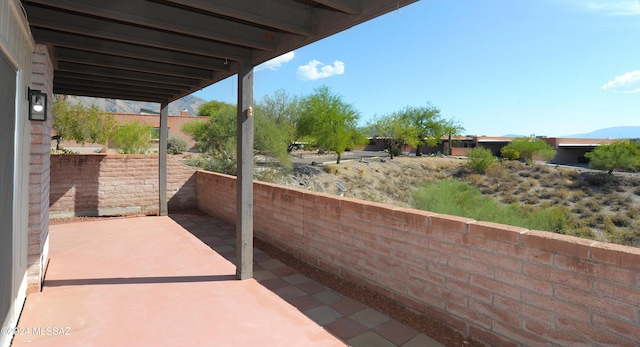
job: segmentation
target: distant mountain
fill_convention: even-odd
[[[144,102],[87,97],[70,96],[66,99],[72,104],[82,104],[85,106],[95,105],[106,112],[123,113],[132,113],[139,114],[141,109],[150,110],[160,113],[160,106],[158,103]],[[191,115],[197,115],[199,107],[208,101],[195,96],[188,95],[169,104],[169,115],[180,115],[181,111],[187,109]]]
[[[568,135],[561,137],[568,138],[604,138],[617,139],[640,138],[640,126],[619,126],[617,127],[613,127],[596,130],[592,132],[588,133]]]

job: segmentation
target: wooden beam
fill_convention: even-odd
[[[159,216],[168,216],[167,188],[167,151],[168,129],[168,124],[169,102],[167,101],[161,102],[160,128],[159,151]]]
[[[237,196],[236,227],[236,275],[241,280],[253,278],[253,160],[254,128],[253,105],[253,66],[249,61],[239,62],[238,87],[237,123]]]

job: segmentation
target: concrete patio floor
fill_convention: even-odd
[[[429,347],[442,345],[425,335],[377,311],[321,285],[259,250],[254,248],[254,279],[240,281],[235,278],[235,227],[214,217],[184,214],[165,217],[122,218],[50,226],[50,260],[42,292],[28,296],[19,323],[18,335],[14,337],[13,346],[119,346],[142,345],[166,346],[378,346]]]

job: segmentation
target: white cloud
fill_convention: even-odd
[[[601,87],[602,89],[611,91],[615,92],[628,93],[640,93],[640,70],[636,70],[628,73],[626,73],[620,76],[616,76],[614,80],[610,81]]]
[[[255,67],[253,71],[270,70],[278,70],[283,64],[287,63],[293,59],[295,55],[294,51],[292,51],[282,55],[265,62]]]
[[[344,62],[340,61],[336,61],[331,65],[326,65],[316,60],[311,60],[307,65],[299,66],[297,71],[297,75],[299,79],[304,80],[314,80],[329,77],[335,75],[339,75],[344,74],[345,66]]]
[[[609,15],[623,16],[630,15],[640,15],[640,0],[629,0],[607,1],[592,1],[588,3],[588,9],[595,11],[603,12]]]

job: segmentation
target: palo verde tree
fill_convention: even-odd
[[[151,133],[152,127],[137,120],[132,122],[126,122],[124,125],[117,127],[112,136],[113,143],[120,153],[125,154],[145,154],[149,151],[149,147],[151,143]]]
[[[392,113],[373,120],[364,127],[363,132],[380,142],[384,143],[385,147],[389,151],[390,159],[394,159],[394,149],[401,145],[417,146],[419,142],[419,139],[416,133],[416,128],[412,126],[408,118],[398,113]]]
[[[343,152],[348,148],[363,141],[357,129],[357,122],[359,118],[359,114],[352,105],[344,102],[340,95],[332,93],[326,85],[318,88],[311,94],[302,99],[300,113],[297,124],[297,132],[303,138],[325,150],[334,151],[337,155],[337,163],[339,164]]]
[[[195,140],[200,151],[211,156],[211,161],[204,165],[207,169],[234,175],[237,169],[237,142],[236,131],[237,117],[236,106],[218,101],[211,101],[201,105],[198,115],[210,117],[206,122],[185,123],[182,130]],[[287,152],[287,142],[286,129],[278,125],[273,117],[264,111],[262,107],[256,106],[254,125],[254,152],[274,157],[286,168],[291,168],[291,162]]]
[[[54,100],[52,112],[53,128],[56,133],[57,144],[56,149],[59,149],[60,142],[64,140],[72,140],[81,144],[92,143],[103,145],[106,149],[108,141],[116,128],[116,122],[113,116],[104,112],[94,105],[87,107],[81,104],[71,105],[64,97],[59,97]]]
[[[411,141],[416,149],[416,156],[421,156],[421,147],[426,146],[434,146],[441,142],[442,137],[445,133],[444,125],[445,121],[441,117],[440,110],[432,105],[426,105],[428,106],[416,107],[407,107],[398,113],[400,117],[404,120],[406,126],[413,128],[412,132],[414,132],[418,142]]]
[[[640,148],[638,144],[630,141],[617,141],[610,144],[597,147],[591,152],[584,154],[590,161],[588,167],[599,170],[607,170],[609,174],[612,174],[614,170],[628,170],[635,171],[640,169]]]
[[[299,107],[300,101],[298,97],[288,95],[285,90],[279,89],[271,95],[265,95],[262,100],[255,105],[256,113],[258,113],[269,123],[278,128],[278,137],[282,137],[276,139],[273,135],[273,131],[269,131],[266,135],[271,137],[275,141],[282,141],[287,143],[287,151],[291,152],[299,138],[296,127],[299,113]]]
[[[502,148],[501,152],[506,154],[507,152],[510,158],[517,159],[519,158],[525,160],[528,164],[532,164],[534,157],[539,157],[547,161],[551,160],[557,153],[557,151],[543,140],[532,136],[530,137],[515,138],[507,145]],[[516,151],[520,155],[515,156]]]

